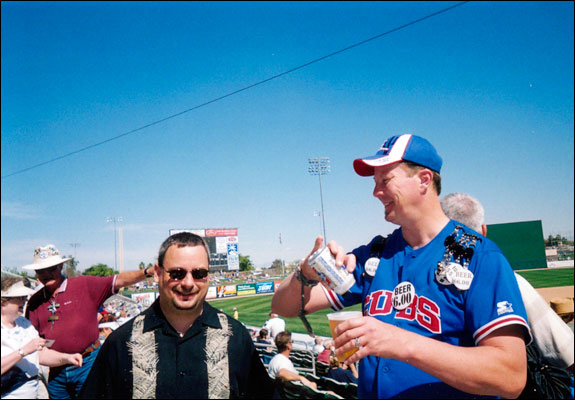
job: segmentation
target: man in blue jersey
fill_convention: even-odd
[[[526,362],[525,343],[531,340],[525,311],[513,272],[504,256],[494,243],[470,229],[450,219],[443,213],[440,202],[442,160],[435,149],[426,139],[413,135],[402,135],[389,138],[374,156],[354,160],[354,170],[361,176],[373,176],[375,185],[373,194],[385,206],[385,220],[401,226],[385,239],[379,236],[348,254],[333,240],[327,245],[335,257],[337,266],[345,266],[354,276],[356,284],[342,296],[323,285],[317,285],[318,276],[308,263],[311,254],[323,246],[323,238],[317,237],[313,250],[300,264],[297,271],[286,278],[274,296],[271,309],[286,317],[296,316],[300,310],[300,290],[304,288],[306,314],[329,307],[338,310],[357,303],[362,303],[363,316],[343,322],[336,329],[336,354],[342,354],[356,347],[358,351],[346,360],[347,364],[359,361],[359,396],[370,398],[458,398],[484,396],[518,397],[526,383]]]

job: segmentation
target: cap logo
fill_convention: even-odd
[[[382,144],[381,148],[380,148],[378,153],[382,156],[384,156],[388,155],[390,151],[393,147],[399,136],[394,136],[386,140],[384,144]]]

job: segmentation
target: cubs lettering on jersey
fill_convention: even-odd
[[[402,319],[416,322],[431,332],[437,334],[441,334],[440,307],[430,299],[423,296],[419,297],[415,295],[414,299],[408,307],[402,310],[395,310],[392,305],[392,300],[393,294],[391,291],[381,290],[372,293],[364,300],[364,315],[370,316],[385,315],[389,315],[394,311],[396,319]]]

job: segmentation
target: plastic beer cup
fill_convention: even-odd
[[[334,332],[336,327],[341,323],[348,319],[357,318],[362,316],[362,311],[342,311],[340,312],[330,313],[326,315],[328,319],[332,337],[335,341],[336,337]],[[338,361],[343,362],[359,349],[355,347],[343,354],[337,355]]]

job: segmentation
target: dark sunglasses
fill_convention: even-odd
[[[36,270],[36,274],[41,275],[41,274],[50,273],[50,274],[57,270],[57,269],[59,265],[55,265],[57,266],[53,266],[53,267]]]
[[[172,270],[164,270],[169,274],[170,279],[178,281],[184,279],[189,271],[180,268]],[[192,277],[196,280],[205,279],[208,275],[208,269],[198,268],[190,270]]]

